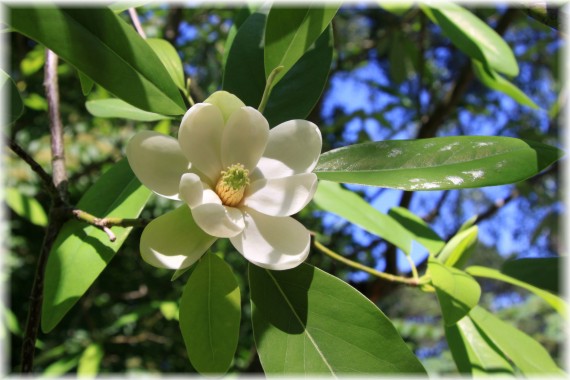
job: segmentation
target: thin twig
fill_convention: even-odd
[[[150,221],[143,219],[132,219],[111,217],[105,218],[99,218],[89,213],[82,210],[76,209],[71,209],[72,215],[77,219],[97,227],[104,231],[108,236],[110,241],[113,242],[117,239],[116,238],[115,234],[111,231],[110,227],[116,226],[125,227],[141,226],[145,226]]]
[[[270,73],[267,79],[264,91],[262,97],[261,101],[258,107],[258,111],[262,114],[264,110],[269,98],[271,91],[273,87],[273,83],[277,74],[283,70],[285,66],[278,66]]]
[[[136,11],[136,9],[131,7],[128,10],[130,16],[134,26],[139,35],[144,39],[146,39],[146,35],[144,31],[140,22],[140,20]]]

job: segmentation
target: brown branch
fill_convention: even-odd
[[[446,190],[442,195],[433,209],[426,215],[422,218],[425,222],[430,222],[432,221],[438,216],[443,204],[447,198],[450,193],[450,191]]]
[[[128,9],[128,12],[130,16],[134,26],[138,34],[144,39],[146,39],[146,35],[144,31],[140,22],[140,20],[136,11],[136,9],[132,7]]]

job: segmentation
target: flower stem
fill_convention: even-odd
[[[314,241],[314,245],[320,250],[327,255],[334,259],[342,262],[352,267],[366,272],[377,277],[387,280],[387,281],[404,283],[404,284],[412,286],[417,286],[421,284],[419,278],[409,278],[388,274],[389,273],[380,272],[374,269],[354,261],[350,260],[327,248],[317,241]]]
[[[262,99],[258,107],[258,111],[262,114],[264,110],[269,98],[274,80],[277,74],[284,69],[284,66],[278,66],[271,72],[267,79],[263,95],[262,94]]]
[[[413,278],[417,280],[419,280],[417,269],[413,260],[410,255],[405,254],[406,258],[410,266]]]

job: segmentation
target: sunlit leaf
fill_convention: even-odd
[[[497,73],[491,73],[492,69],[487,68],[480,62],[474,59],[473,58],[472,63],[474,72],[476,76],[483,84],[491,89],[501,92],[509,96],[522,105],[524,105],[534,109],[539,109],[538,105],[523,92],[511,82],[507,80]]]
[[[81,377],[95,377],[99,372],[99,368],[104,355],[103,346],[96,343],[92,343],[85,348],[79,359],[77,371],[77,375]]]
[[[509,46],[502,37],[489,26],[471,12],[460,5],[448,2],[437,2],[439,3],[420,4],[421,8],[432,21],[440,26],[443,32],[457,48],[472,58],[485,63],[494,70],[510,76],[516,76],[520,72],[514,55]]]
[[[479,329],[483,331],[496,346],[521,370],[524,375],[529,375],[548,374],[560,376],[565,374],[556,364],[545,349],[535,340],[520,330],[505,322],[480,307],[476,306],[470,313],[470,317]]]
[[[172,79],[179,89],[185,91],[184,72],[181,59],[176,50],[167,40],[155,38],[147,38],[146,41],[154,51],[161,61]]]
[[[455,268],[446,266],[434,258],[430,258],[428,264],[428,269],[432,280],[432,284],[435,288],[442,312],[445,323],[448,326],[455,324],[465,316],[478,302],[481,294],[481,290],[479,285],[471,276],[464,272]]]
[[[55,377],[63,375],[71,371],[75,367],[77,366],[79,360],[79,356],[76,355],[72,356],[68,356],[61,359],[51,364],[44,369],[42,373],[42,377]]]
[[[426,375],[421,364],[404,342],[388,318],[364,296],[343,281],[308,264],[302,264],[294,269],[283,271],[269,271],[250,264],[249,269],[254,335],[262,366],[267,375],[345,375],[350,373],[359,375],[385,373],[413,373]]]
[[[378,0],[378,5],[385,10],[398,16],[401,16],[409,11],[412,7],[414,5],[414,1],[410,1],[406,0],[405,1],[401,0],[397,2]]]
[[[459,232],[449,240],[438,255],[437,258],[447,266],[462,268],[471,255],[477,242],[478,232],[478,226],[472,226],[460,232]]]
[[[435,254],[440,251],[445,244],[436,232],[424,222],[421,218],[405,208],[401,207],[392,207],[387,214],[393,218],[409,232],[413,234],[415,240],[427,249],[430,254]]]
[[[340,4],[315,4],[304,7],[284,7],[274,4],[269,13],[265,33],[264,65],[266,78],[277,66],[284,66],[283,70],[275,76],[273,86],[278,83],[319,37],[327,27],[339,8]]]
[[[32,75],[40,70],[44,67],[45,61],[45,56],[46,52],[44,47],[41,45],[37,45],[26,54],[26,55],[20,62],[20,70],[23,76],[28,76]]]
[[[565,268],[565,258],[561,257],[550,257],[546,258],[525,258],[513,260],[509,260],[504,263],[500,271],[504,274],[540,288],[550,291],[556,294],[560,294],[560,274],[562,269]]]
[[[532,285],[501,273],[498,270],[481,266],[469,266],[465,271],[473,276],[480,277],[489,278],[508,283],[525,289],[535,294],[540,297],[548,303],[559,313],[565,317],[567,317],[567,309],[568,305],[559,297],[551,293],[536,287]]]
[[[168,119],[170,117],[145,111],[137,108],[127,103],[120,99],[112,98],[110,99],[99,99],[87,101],[85,104],[87,110],[94,116],[105,118],[121,118],[142,121],[154,121]]]
[[[491,186],[517,182],[528,178],[540,172],[561,157],[562,152],[554,147],[536,142],[507,137],[491,136],[458,136],[411,140],[396,140],[356,144],[332,150],[321,155],[320,159],[314,171],[321,180],[379,186],[407,190],[439,190]]]
[[[230,366],[236,351],[239,333],[241,307],[240,302],[240,293],[238,285],[230,267],[222,259],[208,252],[198,263],[191,275],[186,285],[180,302],[179,317],[180,327],[190,361],[195,369],[201,373],[225,373]]]
[[[41,43],[103,87],[118,97],[137,107],[147,111],[170,115],[180,115],[185,112],[186,107],[179,91],[164,66],[151,48],[136,32],[133,28],[107,8],[59,8],[45,4],[34,6],[29,4],[25,7],[9,6],[10,26],[19,32]]]
[[[5,191],[5,200],[8,205],[15,213],[31,222],[32,223],[44,227],[47,225],[48,219],[43,207],[41,205],[36,199],[27,196],[23,194],[18,190],[14,188],[7,188]]]
[[[117,239],[111,243],[107,234],[99,229],[77,220],[71,220],[64,224],[54,243],[48,259],[46,270],[41,325],[44,332],[50,332],[91,285],[114,256],[125,240],[132,228],[111,227]],[[90,187],[77,204],[77,208],[101,218],[106,217],[137,218],[150,196],[150,191],[141,185],[130,168],[126,159],[116,164],[99,179],[94,185]]]
[[[23,100],[24,105],[29,108],[36,111],[47,111],[48,107],[48,104],[46,98],[36,93],[31,93],[26,96]]]

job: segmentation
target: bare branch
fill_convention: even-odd
[[[136,11],[136,9],[132,7],[128,9],[129,14],[132,20],[134,26],[139,35],[144,39],[146,39],[147,38],[145,33],[140,22],[140,20]]]

